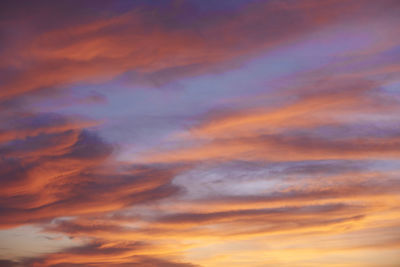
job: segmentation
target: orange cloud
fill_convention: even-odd
[[[13,42],[4,48],[3,65],[15,69],[5,77],[0,98],[5,99],[30,91],[48,87],[55,87],[78,82],[99,82],[113,78],[128,71],[150,73],[178,67],[211,66],[218,63],[226,64],[230,60],[251,56],[256,51],[262,51],[274,48],[279,44],[287,43],[306,33],[314,31],[324,25],[336,22],[340,18],[349,20],[351,12],[359,12],[362,16],[364,8],[358,0],[349,5],[346,1],[331,1],[321,4],[320,1],[311,0],[298,5],[294,1],[257,3],[246,5],[241,12],[230,11],[230,14],[210,18],[201,14],[199,21],[193,20],[187,21],[194,26],[189,28],[185,23],[188,18],[183,16],[187,5],[177,5],[173,8],[176,15],[171,15],[163,25],[160,20],[160,15],[166,16],[165,10],[137,9],[121,14],[114,14],[107,18],[90,17],[90,19],[81,19],[61,21],[52,27],[46,26],[33,28],[33,33],[27,33],[19,39],[14,39],[13,35],[5,35]],[[24,23],[23,19],[35,26],[43,21],[42,17],[16,17],[3,21],[4,28],[19,23]],[[211,25],[203,21],[209,19],[216,21]],[[384,6],[390,5],[392,1],[385,1]],[[278,31],[274,25],[281,25]],[[63,10],[55,10],[62,15]]]
[[[189,1],[169,1],[164,5],[149,3],[123,12],[112,9],[113,5],[99,1],[98,5],[109,7],[107,15],[94,9],[92,14],[79,13],[75,3],[46,4],[40,12],[35,4],[27,3],[23,12],[10,1],[1,13],[0,27],[6,29],[0,55],[0,109],[0,228],[6,229],[28,224],[43,228],[41,234],[56,234],[78,241],[81,245],[30,259],[0,260],[1,266],[131,266],[168,267],[211,266],[382,266],[384,260],[394,267],[398,262],[399,239],[396,235],[400,220],[398,202],[400,189],[398,164],[400,141],[397,115],[400,106],[397,98],[381,88],[388,81],[382,76],[395,75],[399,65],[382,63],[358,67],[360,54],[379,53],[396,45],[397,40],[356,53],[357,58],[336,59],[335,63],[317,70],[299,72],[284,78],[293,81],[288,87],[240,100],[241,105],[230,107],[230,111],[212,111],[194,118],[197,122],[160,145],[135,156],[135,163],[119,162],[115,157],[116,149],[96,132],[97,121],[55,114],[15,111],[12,104],[27,101],[41,89],[53,91],[78,83],[100,83],[127,74],[141,82],[149,80],[158,84],[189,75],[210,72],[216,67],[231,68],[234,64],[292,43],[329,26],[358,20],[362,22],[371,17],[395,17],[396,0],[375,1],[315,0],[253,1],[225,11],[202,11]]]
[[[17,133],[9,136],[22,137],[3,143],[0,148],[2,156],[0,161],[2,181],[0,205],[4,211],[1,215],[1,227],[6,227],[46,220],[61,216],[67,216],[116,210],[137,203],[164,197],[177,192],[177,188],[169,183],[181,167],[145,166],[113,166],[107,163],[114,148],[93,133],[84,129],[77,129],[75,124],[70,125],[68,119],[61,118],[61,122],[55,127],[48,127],[48,119],[52,120],[52,116],[43,116],[39,118],[32,118],[31,128],[25,124],[25,129],[16,129]],[[18,132],[23,132],[22,136]]]
[[[400,106],[397,100],[390,98],[378,89],[379,85],[373,82],[348,80],[339,77],[320,81],[316,84],[307,84],[303,87],[282,93],[283,97],[293,93],[295,100],[288,103],[284,103],[277,107],[267,108],[251,108],[230,113],[206,117],[201,124],[192,128],[188,131],[177,135],[177,139],[183,139],[181,146],[167,151],[151,151],[143,155],[142,160],[146,162],[168,162],[197,161],[226,159],[284,161],[307,160],[340,159],[395,158],[399,158],[399,151],[395,148],[399,145],[398,130],[389,128],[372,128],[368,126],[368,115],[383,116],[389,112],[398,112]],[[367,126],[368,132],[360,134],[353,128]]]

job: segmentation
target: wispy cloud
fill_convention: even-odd
[[[186,266],[398,266],[400,211],[398,205],[400,186],[399,174],[400,142],[400,98],[397,88],[400,83],[398,1],[291,0],[277,1],[240,0],[230,1],[111,1],[59,2],[43,0],[30,3],[2,1],[0,11],[0,33],[3,41],[0,46],[0,266],[147,266],[151,267]],[[22,235],[27,241],[20,244]]]

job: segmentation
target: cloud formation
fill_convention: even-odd
[[[2,187],[1,192],[2,226],[6,227],[26,223],[30,223],[62,216],[70,216],[89,213],[102,212],[125,207],[135,203],[164,197],[177,192],[177,188],[169,184],[171,180],[180,167],[146,166],[107,166],[107,159],[111,157],[113,149],[112,145],[108,144],[93,132],[69,124],[69,120],[58,115],[43,114],[23,119],[25,129],[13,128],[6,132],[10,135],[17,138],[1,144],[1,178]],[[57,123],[49,126],[55,116],[59,119]],[[26,122],[31,122],[30,126]]]
[[[4,1],[0,4],[0,141],[0,266],[60,267],[65,266],[147,266],[151,267],[244,266],[398,266],[400,211],[398,206],[400,187],[400,124],[399,67],[399,3],[395,0],[374,1],[370,0],[289,0],[179,1],[55,1],[41,0],[36,2]],[[49,242],[55,246],[47,251]]]
[[[307,0],[299,4],[294,1],[277,2],[250,1],[240,9],[227,9],[226,14],[217,14],[205,12],[200,8],[204,5],[196,1],[183,2],[169,1],[158,6],[151,4],[135,7],[122,13],[118,8],[108,7],[106,3],[100,3],[93,13],[74,12],[74,17],[67,16],[68,12],[82,8],[74,3],[64,3],[59,6],[43,2],[46,7],[42,14],[36,14],[26,17],[25,13],[34,12],[38,7],[34,5],[28,5],[23,10],[19,4],[4,3],[9,12],[1,23],[5,29],[4,34],[7,40],[2,50],[3,68],[6,74],[3,80],[3,88],[0,97],[4,99],[42,88],[60,86],[77,82],[99,82],[110,79],[129,71],[149,73],[194,66],[202,67],[224,62],[250,54],[254,51],[287,44],[302,35],[316,31],[322,26],[342,19],[348,20],[354,12],[363,18],[370,13],[369,9],[376,8],[378,14],[387,7],[394,6],[394,1],[384,1],[378,7],[370,0],[365,7],[361,1],[353,1],[349,4],[345,1],[330,1],[323,4],[314,0]],[[58,18],[56,24],[44,25],[45,20],[52,20]],[[103,8],[111,8],[109,14],[102,16]],[[14,36],[13,28],[21,32],[21,36]],[[190,17],[187,12],[195,13]],[[280,25],[278,30],[275,25]]]

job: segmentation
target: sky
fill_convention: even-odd
[[[2,0],[0,8],[0,267],[126,267],[237,267],[398,267],[400,262],[400,2],[396,0],[101,0],[36,0]]]

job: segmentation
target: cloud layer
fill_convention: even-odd
[[[400,147],[399,40],[399,1],[290,0],[278,1],[241,0],[212,2],[195,0],[183,1],[54,1],[2,1],[0,11],[0,97],[0,266],[116,266],[182,267],[197,266],[399,266],[400,194]],[[48,250],[48,243],[54,242],[53,250]]]

